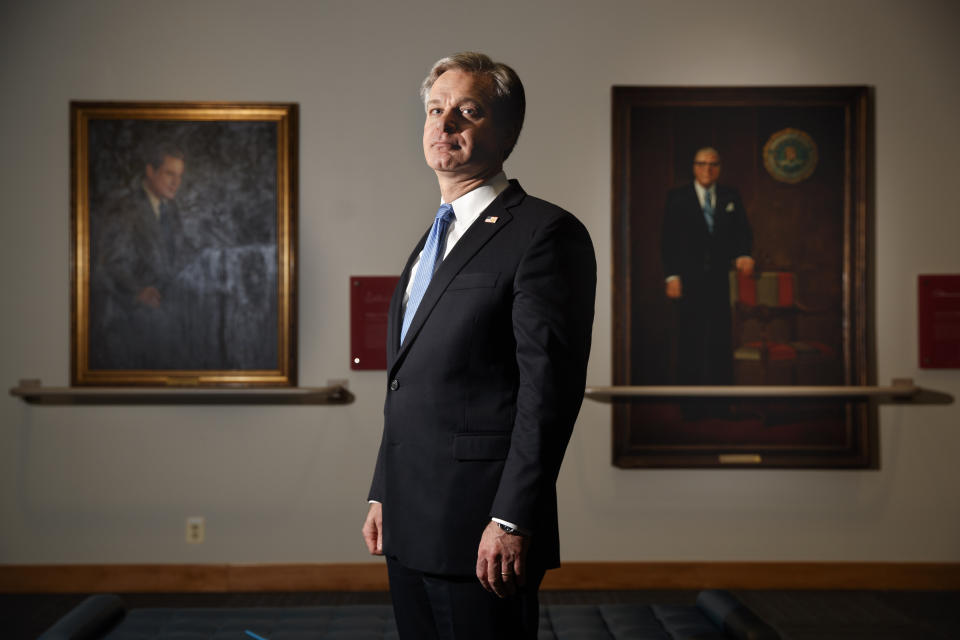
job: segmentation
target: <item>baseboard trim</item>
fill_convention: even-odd
[[[642,590],[649,589],[694,590],[713,588],[754,590],[773,589],[808,590],[960,590],[960,563],[934,563],[726,562],[708,563],[686,562],[569,562],[560,569],[549,572],[543,584],[543,590]],[[352,564],[244,564],[186,565],[181,564],[93,565],[0,565],[0,593],[257,592],[344,591],[387,591],[386,569],[382,563],[356,563]]]

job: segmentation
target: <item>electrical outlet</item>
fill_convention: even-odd
[[[186,519],[186,543],[196,544],[203,543],[205,536],[205,518],[201,516],[193,516]]]

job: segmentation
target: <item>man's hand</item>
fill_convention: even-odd
[[[525,581],[525,558],[529,542],[527,536],[511,535],[502,530],[495,522],[491,521],[484,530],[478,550],[478,556],[476,568],[476,575],[484,588],[502,598],[516,593],[517,585],[523,585]]]
[[[152,308],[159,308],[161,303],[161,294],[154,286],[148,286],[141,290],[137,295],[137,301]]]
[[[675,299],[682,297],[682,286],[680,277],[670,278],[666,283],[666,294],[668,298]]]
[[[363,537],[369,551],[373,555],[383,555],[383,535],[382,504],[373,501],[370,505],[362,530]]]
[[[749,256],[741,256],[736,259],[735,264],[737,271],[742,274],[747,276],[752,274],[754,270],[755,262],[753,258]]]

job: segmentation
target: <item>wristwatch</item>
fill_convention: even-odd
[[[510,526],[499,522],[497,522],[497,526],[505,532],[510,535],[520,536],[524,535],[515,527]]]

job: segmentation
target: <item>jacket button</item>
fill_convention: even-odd
[[[391,391],[396,391],[399,387],[399,383],[397,379],[393,379],[390,383],[389,387]]]

